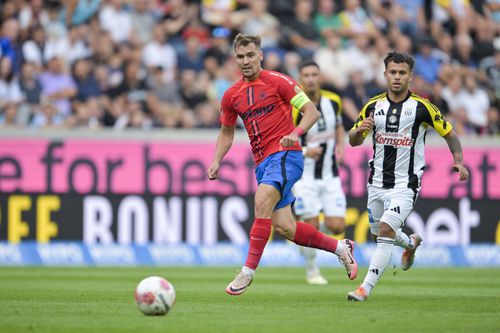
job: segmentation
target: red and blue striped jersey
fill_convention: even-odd
[[[250,81],[245,81],[241,79],[226,91],[222,99],[220,122],[226,126],[235,126],[238,115],[242,119],[249,137],[256,166],[268,156],[279,151],[288,150],[301,150],[300,144],[285,148],[278,143],[282,137],[292,132],[295,128],[292,117],[292,110],[291,99],[301,91],[296,82],[291,78],[278,72],[262,70],[257,79]]]

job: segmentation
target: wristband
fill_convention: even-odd
[[[298,137],[299,135],[299,137],[303,135],[304,135],[305,131],[301,127],[297,127],[291,132],[297,134]]]

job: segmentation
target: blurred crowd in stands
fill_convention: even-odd
[[[240,77],[232,55],[232,40],[237,32],[261,35],[264,54],[263,67],[285,73],[297,79],[298,65],[302,59],[314,58],[321,67],[325,87],[342,95],[345,127],[349,129],[363,104],[373,95],[385,90],[383,59],[392,48],[412,54],[416,60],[411,90],[429,99],[441,109],[460,135],[500,135],[500,0],[197,0],[5,0],[1,2],[0,67],[0,126],[34,128],[60,127],[113,128],[218,128],[219,103],[224,91]]]

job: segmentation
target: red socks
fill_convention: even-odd
[[[272,219],[256,218],[252,226],[250,233],[250,238],[249,249],[245,266],[253,270],[257,268],[265,247],[270,236],[272,223]],[[334,253],[337,248],[338,240],[334,238],[327,236],[319,231],[311,225],[301,222],[296,222],[296,232],[293,241],[299,245],[320,249]]]
[[[263,252],[271,233],[272,219],[256,218],[255,219],[250,232],[250,238],[249,249],[245,266],[255,271],[258,265]]]
[[[330,252],[334,253],[337,248],[338,240],[334,238],[327,236],[319,231],[311,225],[306,223],[300,222],[296,222],[296,232],[293,240],[296,244],[304,246],[311,247],[324,250]]]

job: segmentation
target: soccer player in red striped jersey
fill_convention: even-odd
[[[221,102],[221,128],[217,140],[214,160],[206,172],[210,180],[216,179],[221,162],[233,143],[235,127],[238,115],[243,121],[250,140],[256,166],[256,175],[258,186],[255,196],[255,219],[250,232],[249,250],[245,264],[237,276],[226,288],[226,292],[231,295],[241,295],[250,284],[270,235],[272,226],[282,236],[300,245],[317,248],[336,254],[345,267],[349,278],[354,279],[357,274],[357,264],[353,255],[354,242],[348,240],[338,241],[321,233],[312,226],[301,222],[295,222],[291,209],[291,205],[295,199],[290,189],[301,176],[304,164],[302,153],[298,138],[315,123],[319,115],[318,110],[292,78],[277,72],[262,70],[261,65],[263,54],[260,48],[260,36],[238,34],[234,41],[234,50],[237,64],[242,74],[242,78],[226,91]],[[296,128],[292,119],[292,105],[300,110],[303,116]]]

